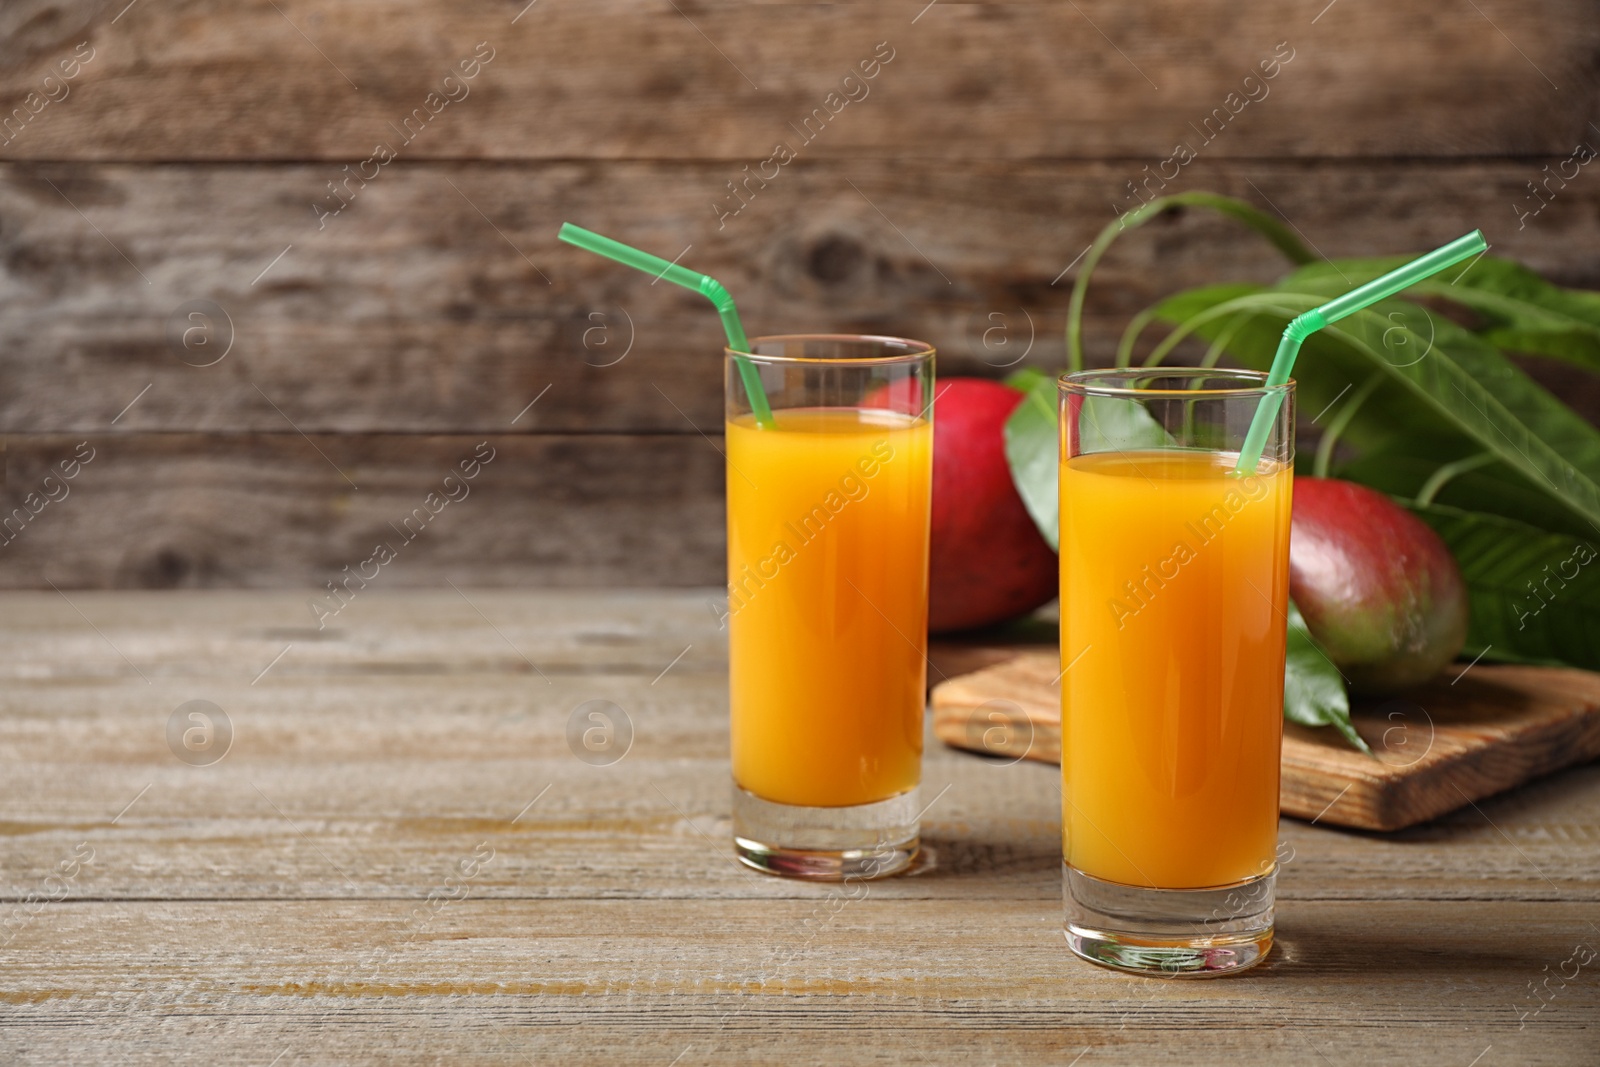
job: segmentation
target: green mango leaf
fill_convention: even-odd
[[[1044,539],[1054,551],[1058,549],[1059,447],[1058,438],[1057,391],[1054,378],[1034,371],[1035,376],[1027,390],[1025,398],[1008,419],[1004,429],[1005,450],[1014,485]],[[1020,372],[1007,381],[1024,380],[1025,372]]]
[[[1516,662],[1559,663],[1600,670],[1600,539],[1582,539],[1543,530],[1512,519],[1467,511],[1435,503],[1411,508],[1444,539],[1455,558],[1468,587],[1471,611],[1466,654]]]
[[[1408,300],[1388,300],[1313,335],[1304,345],[1296,368],[1301,415],[1319,422],[1348,392],[1360,398],[1360,409],[1338,417],[1343,439],[1364,452],[1393,452],[1442,465],[1487,453],[1505,467],[1500,476],[1548,499],[1561,514],[1561,529],[1600,532],[1600,433],[1506,359],[1494,345],[1505,344],[1590,365],[1600,344],[1600,294],[1559,289],[1517,264],[1485,256],[1408,289],[1411,295],[1436,295],[1468,307],[1487,321],[1480,336]],[[1149,358],[1155,364],[1185,336],[1197,335],[1213,342],[1215,356],[1224,348],[1249,366],[1267,368],[1288,319],[1403,262],[1410,257],[1321,262],[1279,223],[1244,202],[1203,192],[1155,200],[1110,224],[1097,237],[1074,284],[1066,331],[1070,366],[1082,366],[1081,318],[1089,277],[1117,236],[1176,206],[1204,206],[1244,222],[1273,243],[1298,269],[1274,286],[1254,290],[1232,283],[1182,293],[1135,317],[1119,348],[1118,360],[1126,360],[1143,325],[1157,319],[1175,327]],[[1513,495],[1482,510],[1520,518]]]
[[[1053,381],[1050,375],[1036,367],[1023,367],[1006,376],[1003,380],[1003,384],[1022,392],[1030,392],[1042,382]]]
[[[1432,297],[1452,302],[1475,313],[1483,322],[1472,331],[1490,344],[1507,350],[1559,359],[1592,370],[1600,370],[1600,294],[1554,286],[1528,268],[1508,260],[1483,256],[1463,270],[1454,268],[1408,289],[1407,297]],[[1298,271],[1293,277],[1305,291],[1335,295],[1401,265],[1407,257],[1335,260]]]
[[[1364,451],[1398,452],[1443,464],[1488,452],[1520,482],[1552,500],[1565,515],[1567,528],[1600,530],[1600,434],[1483,339],[1409,301],[1390,299],[1310,336],[1303,347],[1295,368],[1301,417],[1320,422],[1348,392],[1362,397],[1357,411],[1334,413],[1344,421],[1342,439]],[[1227,350],[1247,366],[1269,367],[1279,334],[1291,315],[1323,301],[1326,294],[1291,289],[1302,270],[1279,285],[1248,296],[1224,299],[1218,287],[1181,294],[1157,306],[1157,317],[1175,326],[1164,346],[1189,333],[1211,338],[1231,329]],[[1518,513],[1489,505],[1484,510],[1514,518]],[[1208,296],[1218,301],[1203,307]]]
[[[1284,716],[1290,721],[1309,727],[1332,726],[1354,747],[1370,755],[1371,749],[1355,730],[1351,722],[1348,692],[1342,675],[1312,637],[1297,606],[1291,601],[1289,607],[1288,635],[1285,673]]]
[[[1078,422],[1081,452],[1126,451],[1171,448],[1175,441],[1143,404],[1135,400],[1106,396],[1086,396]]]
[[[1544,490],[1497,462],[1462,473],[1427,491],[1444,466],[1438,459],[1388,450],[1367,451],[1331,470],[1332,476],[1358,482],[1408,503],[1425,495],[1430,502],[1464,511],[1503,517],[1548,533],[1562,533],[1575,537],[1593,536],[1595,532],[1589,525],[1577,519]]]

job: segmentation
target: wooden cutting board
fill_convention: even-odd
[[[1282,757],[1281,811],[1296,817],[1370,830],[1395,830],[1417,824],[1557,769],[1600,757],[1600,674],[1570,669],[1479,664],[1459,676],[1454,671],[1400,699],[1361,702],[1352,712],[1352,722],[1377,755],[1370,757],[1348,746],[1332,729],[1310,729],[1286,723]],[[1059,662],[1056,653],[1033,651],[940,683],[932,691],[935,732],[946,744],[998,756],[1060,763]]]

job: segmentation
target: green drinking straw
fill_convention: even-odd
[[[1287,383],[1302,342],[1311,334],[1435,274],[1460,261],[1483,252],[1488,247],[1481,230],[1475,230],[1447,244],[1291,320],[1284,330],[1266,381],[1268,389]],[[1282,392],[1271,392],[1262,398],[1250,425],[1236,465],[1236,473],[1249,475],[1255,472],[1283,398]]]
[[[769,428],[774,426],[772,411],[761,383],[757,367],[742,354],[748,349],[749,343],[731,296],[719,282],[708,276],[569,223],[564,223],[557,236],[561,240],[704,295],[717,309],[751,406],[758,427]]]

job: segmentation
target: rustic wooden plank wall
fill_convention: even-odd
[[[273,0],[13,0],[0,9],[0,423],[7,440],[6,513],[47,487],[57,496],[0,545],[3,587],[317,586],[357,562],[483,441],[497,456],[390,571],[396,585],[716,583],[721,565],[719,326],[699,299],[557,244],[554,230],[569,219],[685,260],[727,282],[756,333],[821,328],[897,332],[936,342],[945,374],[1056,366],[1074,260],[1148,174],[1173,174],[1165,190],[1220,189],[1282,214],[1326,255],[1411,251],[1482,225],[1495,248],[1570,284],[1600,285],[1600,178],[1583,171],[1534,216],[1528,185],[1584,141],[1597,146],[1597,4],[1575,0],[1408,5],[1240,0],[986,4],[781,4],[527,0]],[[1188,213],[1127,241],[1105,264],[1088,323],[1099,350],[1132,311],[1176,286],[1280,270],[1274,255],[1230,224]],[[95,454],[69,483],[43,481],[83,443]],[[1181,141],[1197,151],[1192,163],[1162,166]],[[783,142],[795,158],[765,164]]]

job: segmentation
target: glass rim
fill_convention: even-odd
[[[1236,397],[1260,397],[1275,393],[1291,393],[1297,382],[1292,378],[1279,385],[1269,385],[1267,371],[1185,367],[1164,367],[1160,368],[1104,368],[1062,373],[1057,379],[1058,392],[1086,395],[1121,397],[1223,398]],[[1232,379],[1253,384],[1212,388],[1148,388],[1100,384],[1104,381],[1141,376],[1151,378],[1201,379],[1206,378]]]
[[[873,344],[880,346],[902,346],[909,351],[882,355],[813,357],[809,356],[784,356],[737,350],[725,346],[724,351],[726,357],[741,356],[760,363],[775,365],[840,365],[863,366],[895,364],[926,359],[936,355],[936,348],[929,343],[913,339],[889,335],[830,333],[797,333],[759,336],[749,339],[750,348],[755,348],[766,342],[806,342],[817,341]]]

